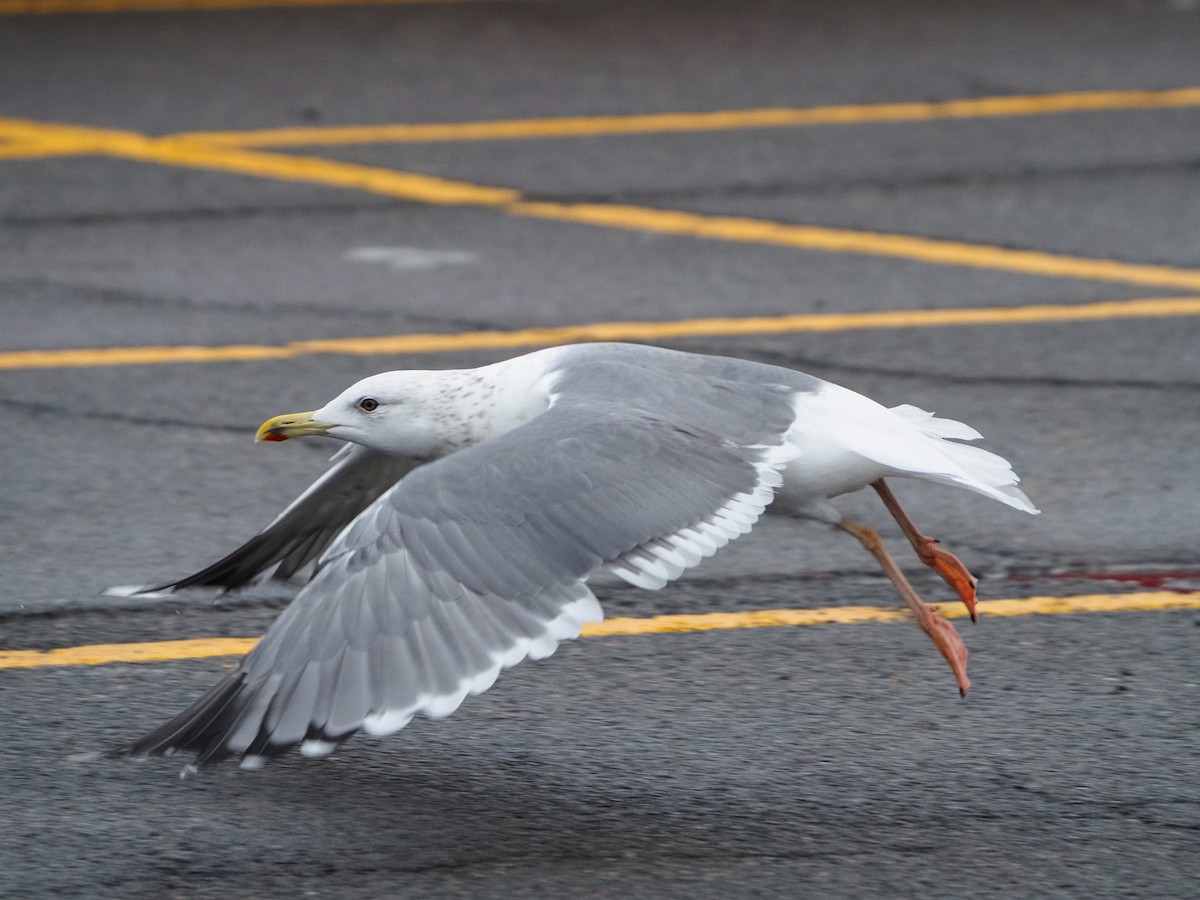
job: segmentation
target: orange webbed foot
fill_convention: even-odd
[[[950,621],[937,614],[935,607],[923,603],[923,608],[913,608],[919,625],[928,635],[950,666],[954,674],[961,696],[965,697],[971,683],[966,671],[968,651],[958,631]]]
[[[936,571],[957,594],[968,610],[972,622],[977,622],[976,601],[976,591],[978,580],[954,554],[939,547],[936,539],[926,538],[926,542],[918,550],[918,555],[925,563]]]

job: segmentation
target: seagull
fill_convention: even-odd
[[[477,369],[387,372],[363,379],[316,411],[272,417],[256,433],[257,442],[317,436],[344,441],[329,469],[262,531],[216,564],[153,591],[208,585],[231,590],[272,577],[305,583],[253,650],[209,691],[166,725],[116,751],[129,756],[196,754],[188,769],[231,756],[252,769],[296,746],[303,756],[322,757],[358,730],[375,735],[395,733],[419,713],[436,719],[454,712],[468,695],[487,691],[504,667],[546,656],[604,615],[587,579],[603,569],[640,588],[657,590],[752,528],[764,511],[823,522],[851,535],[874,557],[951,668],[962,695],[967,692],[966,647],[954,626],[916,593],[873,528],[842,515],[829,499],[870,486],[876,492],[921,559],[942,577],[975,617],[976,580],[960,560],[918,529],[897,501],[886,478],[906,477],[962,487],[1028,513],[1037,513],[1007,460],[965,442],[982,437],[973,428],[905,404],[891,409],[838,385],[783,367],[633,344],[595,343],[551,347]]]

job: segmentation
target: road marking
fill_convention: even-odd
[[[642,618],[619,617],[585,625],[581,636],[587,638],[771,627],[898,622],[912,618],[904,608],[845,606],[814,609],[787,609],[726,613],[667,615]],[[258,643],[256,638],[204,638],[191,640],[78,646],[45,651],[29,650],[0,650],[0,669],[37,668],[67,666],[91,666],[118,663],[171,661],[244,655]],[[1181,593],[1168,591],[1124,594],[1098,594],[1061,597],[1050,596],[982,601],[977,604],[981,617],[1015,617],[1019,616],[1141,612],[1200,608],[1200,592]],[[947,618],[963,618],[967,611],[958,604],[940,609]]]
[[[376,143],[414,143],[575,138],[593,136],[762,129],[1052,115],[1069,113],[1197,107],[1200,103],[1200,86],[1160,91],[1113,91],[991,97],[930,102],[835,105],[800,108],[769,108],[705,112],[562,117],[445,123],[304,127],[234,131],[189,132],[175,136],[242,147],[327,146]]]
[[[115,663],[168,661],[244,655],[258,643],[257,638],[208,638],[200,639],[137,643],[87,645],[44,651],[16,650],[0,651],[0,669],[51,667],[56,666],[88,666]]]
[[[1200,297],[1152,298],[1073,305],[1043,305],[1007,308],[900,310],[870,312],[790,315],[774,317],[706,318],[672,321],[608,322],[506,331],[407,334],[296,341],[281,345],[157,346],[12,351],[0,352],[0,370],[148,365],[289,359],[309,355],[378,355],[434,353],[487,349],[506,349],[598,341],[651,341],[683,338],[792,333],[824,333],[873,329],[894,329],[983,325],[1008,325],[1195,316],[1200,315]]]
[[[0,143],[0,161],[19,160],[36,160],[44,158],[79,155],[74,145],[64,144],[51,144],[34,141],[12,141]]]
[[[1200,290],[1200,270],[1095,259],[913,236],[784,223],[740,217],[716,216],[615,204],[569,204],[528,201],[516,190],[318,158],[276,154],[210,145],[174,137],[156,138],[129,132],[0,118],[0,139],[44,142],[64,153],[67,147],[120,158],[356,190],[423,203],[491,207],[513,215],[626,230],[734,242],[905,259],[927,263],[1016,272],[1030,275]]]
[[[759,610],[750,612],[668,615],[643,618],[613,618],[585,626],[582,637],[592,637],[662,633],[676,633],[747,628],[906,621],[911,619],[911,613],[902,607],[886,608],[862,606],[847,606],[810,609]],[[976,606],[980,617],[1017,617],[1021,616],[1160,611],[1179,609],[1200,609],[1200,592],[1182,593],[1167,591],[1126,594],[1097,594],[1062,597],[1046,596],[1018,599],[979,601]],[[968,615],[964,606],[940,606],[940,613],[947,618],[962,618]]]
[[[220,171],[234,174],[357,190],[424,203],[497,207],[520,200],[522,195],[516,190],[483,186],[425,175],[309,157],[263,153],[215,146],[169,137],[152,137],[134,132],[89,128],[11,119],[0,119],[0,139],[41,142],[62,154],[73,148],[75,152],[100,154],[143,162]]]
[[[404,246],[391,247],[360,247],[349,250],[343,256],[344,260],[356,262],[381,263],[398,272],[426,271],[446,266],[469,265],[477,262],[477,255],[469,252],[450,250],[438,250]]]
[[[1200,271],[1072,256],[914,236],[792,224],[757,219],[694,214],[686,212],[613,204],[573,204],[518,202],[506,206],[507,213],[632,231],[651,232],[731,242],[781,246],[832,253],[846,253],[897,258],[927,263],[1006,271],[1038,276],[1116,282],[1149,286],[1200,289]]]
[[[0,0],[0,15],[38,15],[74,13],[169,12],[177,12],[284,7],[325,7],[375,5],[425,5],[461,2],[479,2],[479,0]]]

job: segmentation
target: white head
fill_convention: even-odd
[[[274,417],[263,424],[256,435],[256,441],[279,441],[307,435],[325,435],[360,444],[389,455],[416,458],[436,457],[476,441],[479,424],[471,427],[489,393],[488,386],[471,370],[395,371],[371,376],[356,383],[320,409],[309,412]]]

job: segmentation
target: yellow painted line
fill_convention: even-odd
[[[419,174],[308,157],[273,154],[215,146],[169,137],[157,138],[131,132],[39,123],[22,120],[0,119],[0,139],[35,141],[62,152],[92,153],[157,164],[222,171],[227,173],[363,191],[422,203],[487,206],[496,207],[520,200],[521,194],[515,190],[477,185]]]
[[[0,15],[13,15],[81,13],[160,12],[175,12],[286,7],[326,7],[376,5],[422,5],[461,2],[479,2],[479,0],[0,0]]]
[[[73,138],[84,144],[90,136],[102,135],[132,134],[128,132],[110,131],[73,126],[56,123],[20,119],[0,118],[0,141],[30,142],[60,144],[67,139]]]
[[[605,227],[733,242],[781,246],[832,253],[848,253],[905,259],[919,262],[1015,272],[1028,275],[1103,281],[1163,287],[1200,289],[1200,271],[1080,257],[913,236],[791,224],[749,218],[716,216],[612,204],[571,204],[520,202],[508,206],[506,211],[519,215]]]
[[[591,637],[773,627],[906,621],[912,618],[905,608],[885,608],[862,606],[846,606],[815,609],[762,610],[749,612],[669,615],[641,618],[613,618],[584,626],[583,637]],[[977,610],[981,618],[992,617],[1159,611],[1181,609],[1200,609],[1200,593],[1147,592],[1143,593],[1079,595],[1065,597],[1045,596],[1024,599],[1006,599],[977,602]],[[963,618],[968,614],[964,606],[947,604],[940,607],[940,613],[947,618]]]
[[[971,308],[790,315],[773,317],[707,318],[674,321],[608,322],[508,331],[480,331],[443,334],[426,333],[300,341],[280,345],[162,346],[0,351],[0,370],[120,366],[287,359],[316,354],[349,355],[421,354],[486,349],[506,349],[598,341],[649,341],[699,337],[721,337],[756,334],[821,333],[876,329],[894,329],[983,325],[1008,325],[1195,316],[1200,315],[1200,297],[1152,298],[1073,305],[1042,305],[1007,308]]]
[[[289,358],[299,355],[288,348],[257,345],[228,345],[212,347],[192,346],[161,346],[12,351],[0,353],[0,370],[90,367],[216,362],[221,361],[245,361]]]
[[[47,651],[19,650],[0,651],[0,669],[49,667],[54,666],[86,666],[116,663],[168,661],[244,655],[258,643],[257,638],[207,638],[200,639],[137,643],[88,645],[56,649]]]
[[[173,166],[180,166],[356,190],[423,203],[491,207],[513,215],[640,232],[650,232],[702,239],[788,247],[813,251],[889,257],[934,264],[1016,272],[1028,275],[1200,290],[1200,270],[1095,259],[913,236],[783,223],[742,217],[717,216],[616,204],[569,204],[526,201],[518,191],[345,162],[216,146],[179,138],[155,138],[130,132],[0,119],[0,140],[39,141],[55,147]]]
[[[1200,105],[1200,86],[1158,91],[1110,91],[957,99],[951,101],[840,105],[799,108],[767,108],[708,112],[559,117],[468,122],[279,128],[243,131],[191,132],[177,136],[242,147],[323,146],[376,143],[410,143],[573,138],[594,136],[761,129],[1053,115],[1069,113],[1194,107]]]
[[[581,636],[586,638],[773,627],[897,622],[912,618],[905,609],[855,606],[810,609],[788,609],[725,613],[667,615],[642,618],[620,617],[585,625]],[[0,651],[0,669],[32,668],[182,660],[244,655],[256,645],[257,638],[214,638],[159,642],[78,646],[45,651],[25,650]],[[1200,608],[1200,593],[1147,592],[1124,594],[1103,594],[982,601],[977,604],[981,617],[997,617],[1157,611]],[[957,604],[941,608],[942,614],[953,619],[965,616],[967,611]]]
[[[0,161],[10,160],[37,159],[51,157],[77,155],[78,152],[74,146],[62,144],[51,144],[32,141],[28,142],[14,141],[12,142],[0,143]]]

